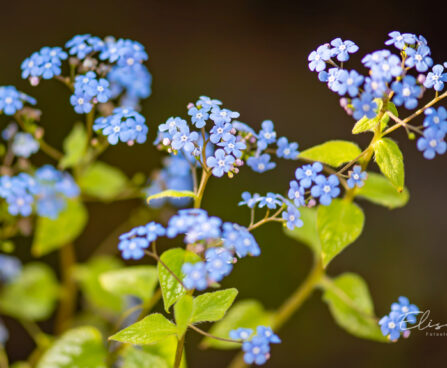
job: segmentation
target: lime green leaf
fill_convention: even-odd
[[[139,345],[151,344],[164,339],[165,338],[170,335],[176,334],[177,330],[176,326],[162,315],[157,313],[146,316],[143,320],[142,320],[120,331],[108,339],[112,340]]]
[[[55,250],[60,248],[73,241],[81,234],[88,220],[88,214],[86,208],[80,201],[72,200],[67,200],[67,206],[59,215],[55,220],[44,217],[38,217],[36,225],[36,231],[32,246],[32,254],[37,257],[45,255]]]
[[[271,326],[271,314],[265,310],[260,302],[253,300],[245,300],[236,303],[222,320],[214,324],[209,331],[212,335],[224,338],[229,338],[229,333],[230,331],[241,327],[255,330],[258,325]],[[224,342],[207,337],[200,343],[204,347],[212,347],[220,349],[229,349],[240,348],[240,344]]]
[[[101,334],[96,328],[86,326],[70,330],[62,335],[43,355],[37,364],[37,368],[106,368],[106,351],[103,345]]]
[[[165,267],[159,261],[158,268],[159,280],[163,298],[165,309],[168,313],[170,307],[182,296],[187,292],[183,287]],[[174,248],[166,251],[161,255],[161,260],[181,281],[184,276],[181,271],[181,269],[184,263],[195,263],[200,261],[200,257],[195,253],[178,248]]]
[[[352,243],[358,238],[362,231],[364,223],[364,214],[360,207],[353,203],[346,200],[336,199],[328,206],[319,205],[317,215],[317,227],[321,244],[323,266],[326,267],[333,258],[338,254],[347,246]]]
[[[189,295],[183,295],[177,302],[174,306],[174,311],[177,328],[177,334],[180,339],[186,331],[188,326],[190,323],[193,312],[193,297]]]
[[[121,296],[131,295],[139,298],[143,301],[149,300],[152,296],[158,281],[158,274],[156,266],[131,266],[125,268],[106,272],[100,275],[100,282],[102,287],[110,293]]]
[[[286,227],[284,227],[284,231],[288,236],[301,242],[309,246],[313,252],[319,255],[321,251],[320,241],[317,229],[317,212],[316,208],[299,207],[299,210],[301,214],[301,218],[303,222],[303,226],[299,228],[295,228],[294,230],[290,230]]]
[[[377,115],[373,119],[369,119],[365,116],[359,120],[357,122],[354,127],[352,131],[353,134],[357,134],[369,131],[373,132],[377,125],[379,120]],[[393,115],[398,116],[398,112],[394,103],[388,102],[387,108]],[[384,114],[381,120],[381,131],[386,127],[390,119],[388,115]],[[376,114],[382,109],[383,102],[381,98],[376,98],[375,101],[378,106],[375,110]]]
[[[325,282],[323,285],[325,289],[323,296],[323,300],[329,305],[330,311],[337,324],[352,334],[358,337],[384,342],[388,341],[382,334],[379,327],[377,319],[374,314],[373,305],[368,288],[364,280],[358,275],[351,273],[345,273],[331,281]]]
[[[331,166],[336,167],[353,160],[361,154],[360,148],[354,143],[348,141],[336,140],[332,140],[324,143],[310,148],[300,153],[299,157],[301,158],[308,159],[314,161],[318,161],[327,164]]]
[[[377,173],[369,172],[365,185],[356,191],[356,196],[359,197],[364,198],[372,202],[392,209],[404,206],[409,201],[409,192],[405,187],[402,192],[398,192],[396,189],[387,178]]]
[[[397,144],[392,140],[388,138],[382,138],[375,143],[373,147],[375,154],[375,159],[379,167],[382,172],[391,182],[396,188],[400,193],[404,188],[404,169],[403,156]]]
[[[192,319],[191,323],[206,322],[213,322],[222,319],[227,311],[233,303],[238,293],[237,289],[232,288],[232,289],[221,290],[219,291],[207,293],[200,295],[194,299],[194,305]]]
[[[41,263],[30,263],[25,265],[20,275],[11,282],[3,286],[0,296],[0,311],[4,314],[19,319],[36,321],[47,319],[52,313],[56,305],[59,294],[59,287],[55,276],[51,268]]]
[[[10,368],[32,368],[32,367],[28,362],[18,361],[20,362],[16,362],[11,365]]]
[[[86,150],[87,140],[87,134],[84,127],[83,123],[76,123],[70,133],[64,141],[63,146],[65,154],[58,165],[63,169],[74,166],[80,162],[84,155]]]
[[[150,201],[156,199],[164,198],[168,197],[173,198],[182,198],[187,197],[196,198],[196,196],[194,192],[190,191],[184,191],[170,190],[166,190],[159,193],[147,197],[147,203],[150,204]]]
[[[122,171],[103,162],[98,161],[91,165],[82,175],[79,180],[79,184],[83,193],[100,199],[105,201],[112,200],[126,188],[128,182],[127,178]]]
[[[100,282],[100,276],[109,271],[117,270],[122,267],[122,263],[116,258],[109,256],[102,256],[90,259],[88,263],[77,266],[75,270],[75,277],[80,281],[81,289],[90,305],[96,308],[117,313],[121,311],[123,307],[123,301],[121,297],[104,289]]]
[[[166,360],[159,356],[151,354],[147,352],[142,349],[138,349],[132,346],[128,346],[122,355],[122,363],[121,368],[170,368]]]

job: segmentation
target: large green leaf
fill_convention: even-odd
[[[0,310],[2,314],[8,315],[18,319],[35,321],[47,319],[52,313],[56,305],[59,294],[59,287],[55,276],[51,268],[41,263],[32,263],[25,265],[20,275],[11,282],[3,286],[0,296]]]
[[[357,134],[369,131],[373,132],[378,124],[379,118],[377,114],[374,118],[369,119],[365,116],[358,120],[354,127],[352,131],[353,134]],[[398,112],[394,103],[388,101],[387,110],[389,111],[398,118]],[[384,114],[381,119],[381,131],[386,127],[389,121],[390,117],[386,114]],[[377,102],[376,114],[382,109],[383,101],[379,98],[375,99],[376,104]]]
[[[120,331],[109,338],[111,340],[140,345],[152,344],[165,338],[171,335],[176,334],[177,330],[176,326],[162,315],[157,313],[155,313],[146,317],[142,320]]]
[[[303,222],[303,226],[299,228],[297,227],[293,230],[291,230],[284,226],[284,230],[287,235],[309,246],[313,252],[319,255],[321,251],[320,241],[317,229],[317,212],[316,208],[299,207],[299,210],[301,214],[301,218]]]
[[[379,167],[382,172],[391,182],[396,188],[399,192],[403,191],[404,187],[404,169],[403,156],[397,144],[392,140],[388,138],[382,138],[376,142],[373,146],[375,154],[375,159]]]
[[[67,200],[67,206],[59,215],[55,220],[44,217],[38,217],[36,225],[36,230],[32,246],[32,254],[37,257],[45,255],[75,240],[83,231],[88,219],[88,214],[86,209],[82,202],[75,200]]]
[[[190,295],[183,295],[177,302],[174,306],[175,319],[177,327],[177,334],[180,339],[183,336],[187,329],[189,324],[190,324],[193,312],[193,297]]]
[[[111,271],[116,271],[122,267],[122,263],[117,258],[109,256],[101,256],[90,259],[87,263],[77,266],[75,270],[75,276],[80,282],[82,292],[90,305],[96,308],[117,313],[121,311],[123,307],[123,299],[115,294],[103,288],[100,282],[100,276],[105,273]]]
[[[158,274],[156,266],[148,266],[142,265],[140,266],[131,266],[124,268],[106,272],[100,275],[100,282],[102,287],[106,290],[116,295],[124,296],[127,295],[137,296],[143,301],[149,300],[152,296],[158,281]]]
[[[404,206],[409,201],[409,191],[405,188],[399,193],[387,178],[382,175],[373,172],[369,172],[368,177],[363,187],[357,189],[356,196],[359,197],[364,198],[372,202],[392,209]]]
[[[378,325],[378,321],[374,314],[373,303],[367,286],[364,280],[358,275],[351,273],[345,273],[331,281],[323,283],[325,290],[323,295],[323,299],[329,306],[331,313],[337,324],[355,336],[383,342],[388,341],[382,334]]]
[[[63,146],[65,154],[58,165],[63,169],[74,166],[80,162],[84,155],[87,147],[87,134],[84,125],[81,123],[76,123],[70,133],[64,141]]]
[[[245,300],[236,303],[222,320],[214,324],[209,331],[212,335],[224,338],[229,338],[230,331],[241,327],[245,328],[256,329],[257,325],[271,326],[272,314],[266,311],[260,302],[253,300]],[[240,348],[240,344],[224,342],[207,337],[200,343],[204,347],[212,347],[220,349],[229,349]]]
[[[323,266],[326,267],[333,258],[338,254],[347,246],[352,243],[358,238],[362,231],[364,223],[364,214],[360,207],[349,201],[340,199],[336,199],[328,206],[319,205],[318,209],[317,218],[317,227],[321,244]]]
[[[148,204],[150,204],[150,201],[153,200],[165,198],[183,198],[187,197],[192,198],[196,198],[196,196],[194,192],[190,191],[183,191],[173,190],[169,189],[156,194],[150,196],[146,199]]]
[[[163,298],[165,309],[168,313],[170,307],[182,296],[187,292],[183,287],[169,271],[159,261],[158,266],[158,270],[159,280]],[[184,263],[195,263],[200,261],[200,257],[195,253],[179,248],[175,248],[166,251],[161,255],[160,259],[181,281],[184,276],[181,270]]]
[[[63,334],[43,355],[37,364],[37,368],[106,368],[106,351],[103,345],[101,334],[95,327],[85,326],[70,330]]]
[[[300,153],[299,157],[301,158],[308,159],[314,161],[318,161],[329,165],[334,167],[338,167],[344,163],[350,162],[360,155],[361,151],[359,147],[354,143],[348,141],[336,140],[332,140],[324,143],[310,148]]]
[[[97,161],[88,168],[86,170],[79,179],[79,184],[83,193],[107,201],[112,200],[126,188],[128,182],[127,178],[122,171],[115,167],[109,165],[103,162]]]
[[[227,311],[233,303],[238,293],[237,289],[232,288],[232,289],[221,290],[202,294],[194,299],[193,312],[191,323],[206,322],[214,322],[222,319]]]
[[[121,368],[170,368],[167,361],[162,357],[155,355],[149,353],[141,349],[131,346],[127,347],[122,355],[122,361]]]

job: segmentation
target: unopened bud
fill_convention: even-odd
[[[187,106],[187,109],[190,109],[194,107],[194,104],[193,103],[189,103]]]
[[[37,86],[39,84],[40,80],[40,78],[36,77],[30,77],[29,79],[31,86]]]
[[[239,167],[244,165],[244,163],[241,159],[237,158],[239,159],[236,159],[235,164],[235,166]]]
[[[414,140],[416,137],[415,133],[411,132],[409,134],[408,132],[408,137],[410,140]]]
[[[312,198],[313,199],[310,199],[307,205],[308,208],[311,208],[315,206],[316,204],[316,200]]]
[[[40,127],[37,127],[34,133],[35,138],[39,140],[40,139],[44,136],[44,129]]]
[[[342,98],[340,98],[339,102],[341,107],[346,108],[348,105],[348,99],[344,97]]]
[[[169,146],[171,142],[169,138],[164,138],[162,142],[163,145],[165,146]]]
[[[426,78],[427,77],[423,74],[419,74],[417,78],[417,82],[421,84],[423,84],[425,82]]]

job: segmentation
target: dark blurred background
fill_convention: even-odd
[[[363,54],[383,47],[389,31],[396,30],[421,34],[428,39],[435,62],[447,61],[445,11],[434,2],[354,1],[341,2],[309,1],[171,1],[78,1],[2,1],[0,29],[0,85],[12,84],[38,99],[48,140],[58,146],[76,119],[68,100],[69,93],[55,81],[44,82],[35,89],[20,78],[20,64],[29,55],[43,46],[61,46],[75,34],[91,33],[98,36],[112,35],[137,40],[146,46],[150,56],[148,65],[153,77],[153,94],[144,104],[143,113],[149,122],[151,139],[155,136],[156,126],[172,115],[186,116],[186,104],[203,94],[223,100],[225,106],[241,113],[241,120],[258,127],[263,119],[274,120],[279,134],[298,141],[302,149],[330,139],[353,139],[365,146],[369,136],[350,136],[353,120],[339,108],[337,96],[328,90],[307,67],[307,54],[317,46],[338,36],[356,41],[361,51],[353,57],[351,66],[357,67]],[[391,303],[400,295],[406,295],[423,309],[430,309],[434,322],[447,323],[446,263],[447,253],[443,228],[446,224],[445,216],[446,156],[427,162],[416,149],[415,144],[400,132],[394,135],[406,157],[406,181],[411,193],[411,200],[405,208],[392,211],[362,202],[367,218],[366,227],[360,239],[334,260],[329,269],[331,276],[347,271],[360,273],[367,280],[379,316],[387,313]],[[279,333],[284,343],[274,347],[269,367],[398,367],[445,366],[446,337],[426,337],[424,332],[417,331],[407,340],[392,345],[376,343],[355,338],[336,326],[317,291],[313,296]],[[259,298],[268,309],[276,308],[297,286],[310,268],[311,258],[307,248],[284,236],[279,226],[271,225],[256,231],[255,235],[263,250],[261,257],[243,260],[223,285],[235,285],[240,291],[239,298]],[[212,180],[204,204],[210,212],[227,220],[246,222],[249,214],[236,206],[242,190],[284,192],[297,164],[281,162],[276,170],[262,175],[245,170],[234,179]],[[78,245],[78,256],[84,261],[101,240],[120,224],[138,203],[128,202],[114,205],[91,205],[91,222]],[[105,154],[104,161],[122,167],[130,175],[159,165],[160,155],[150,143],[138,147],[115,146]],[[233,355],[227,352],[198,351],[195,347],[198,340],[192,333],[187,348],[190,367],[225,367]],[[8,347],[14,359],[24,359],[33,346],[17,326]]]

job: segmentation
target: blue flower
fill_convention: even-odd
[[[398,106],[404,104],[407,109],[413,109],[417,106],[418,100],[422,92],[422,88],[417,84],[416,78],[410,75],[406,75],[401,81],[397,81],[393,82],[391,87],[395,94],[393,98],[393,102]]]
[[[235,330],[231,330],[229,334],[230,338],[234,339],[235,340],[242,340],[244,341],[249,339],[253,333],[253,330],[248,328],[239,328]]]
[[[349,40],[343,41],[342,42],[341,38],[337,38],[333,40],[332,39],[331,44],[334,47],[330,50],[331,52],[331,56],[337,56],[337,60],[344,62],[348,60],[349,60],[349,54],[356,53],[359,49],[359,47],[353,42]]]
[[[70,102],[74,108],[75,112],[79,114],[82,114],[89,113],[93,107],[90,101],[91,97],[85,94],[81,93],[79,94],[73,94],[70,98]]]
[[[367,67],[371,68],[380,64],[386,60],[391,54],[392,53],[388,50],[377,50],[379,51],[374,51],[373,53],[365,55],[362,60],[362,63]]]
[[[215,108],[216,108],[222,104],[222,102],[221,101],[216,99],[212,99],[206,96],[200,96],[199,100],[196,102],[196,106],[202,109],[206,112],[208,112]]]
[[[312,51],[309,55],[308,57],[309,65],[309,69],[312,71],[320,72],[324,70],[326,66],[326,61],[328,61],[329,60],[331,56],[331,52],[329,48],[329,44],[325,44],[320,46],[319,46],[316,51]]]
[[[88,34],[83,34],[85,35],[77,35],[68,41],[65,45],[69,50],[69,54],[71,55],[75,55],[76,57],[80,59],[84,59],[89,53],[93,51],[93,46],[88,42],[92,35]]]
[[[260,201],[258,203],[258,207],[261,208],[267,206],[268,209],[276,209],[277,207],[282,205],[282,201],[278,198],[280,198],[278,194],[273,193],[269,192],[265,197],[261,197]]]
[[[199,129],[205,126],[206,125],[206,121],[209,117],[209,114],[203,109],[198,109],[198,108],[194,106],[188,109],[188,114],[189,116],[190,114],[192,123]]]
[[[23,108],[23,102],[32,102],[32,100],[27,101],[26,95],[21,93],[13,86],[0,86],[0,113],[2,112],[6,115],[10,116],[15,114],[15,112]]]
[[[389,82],[393,77],[397,77],[402,74],[401,59],[397,55],[391,54],[384,58],[378,63],[373,63],[371,67],[371,75],[373,79],[383,79]]]
[[[262,326],[258,326],[256,332],[257,332],[256,336],[261,337],[268,341],[270,343],[281,343],[281,341],[279,337],[274,333],[270,327]]]
[[[432,159],[437,155],[435,154],[441,155],[445,153],[447,148],[447,144],[444,140],[445,133],[440,130],[432,128],[427,128],[424,132],[424,136],[419,138],[417,142],[417,146],[418,150],[423,152],[423,156],[427,159]]]
[[[393,312],[397,312],[401,314],[401,317],[404,322],[412,324],[415,324],[417,320],[417,316],[420,312],[418,307],[415,305],[410,303],[408,298],[403,296],[400,296],[397,303],[393,303],[391,306],[391,311]]]
[[[296,170],[295,175],[296,179],[300,181],[300,185],[304,188],[309,188],[312,184],[312,183],[316,178],[319,173],[323,170],[323,166],[320,162],[315,162],[311,165],[305,165],[301,167]]]
[[[388,336],[391,341],[397,341],[399,338],[402,332],[406,331],[406,322],[401,319],[401,313],[397,312],[391,312],[389,315],[385,316],[378,322],[381,327],[381,331],[384,336]]]
[[[434,128],[434,129],[442,131],[443,133],[447,133],[447,111],[444,107],[440,106],[437,111],[435,108],[429,108],[425,110],[425,114],[426,116],[423,125],[428,128]]]
[[[198,140],[199,136],[197,132],[194,131],[190,133],[189,128],[185,127],[173,135],[172,146],[173,149],[176,150],[184,149],[187,152],[191,152],[193,151],[195,146],[194,143]]]
[[[244,341],[242,348],[244,352],[244,360],[246,364],[252,364],[261,365],[265,364],[269,357],[270,348],[268,342],[263,338],[256,336],[249,341]]]
[[[6,255],[0,254],[0,282],[9,282],[16,278],[20,274],[22,269],[22,265],[19,259],[15,257]],[[1,344],[1,339],[0,342]]]
[[[338,76],[336,91],[339,95],[343,95],[347,93],[352,97],[354,97],[358,95],[360,85],[363,83],[364,77],[358,73],[354,70],[349,71],[341,70]]]
[[[218,106],[214,106],[211,111],[211,115],[210,113],[209,118],[215,122],[215,124],[224,123],[230,123],[232,119],[238,118],[241,115],[237,112],[234,112],[228,109],[222,109]]]
[[[90,82],[96,79],[96,73],[92,71],[88,71],[86,74],[82,75],[77,75],[75,78],[74,84],[75,94],[77,93],[81,94],[82,93],[87,93],[88,85],[89,87]]]
[[[145,234],[148,241],[151,242],[155,241],[158,237],[163,236],[165,235],[166,231],[163,226],[153,221],[145,225],[146,234],[145,232]]]
[[[38,151],[40,146],[39,142],[35,140],[32,134],[19,132],[14,137],[12,145],[12,151],[16,156],[23,157],[27,158]]]
[[[247,165],[254,171],[260,173],[262,173],[275,168],[276,167],[276,163],[272,162],[270,162],[271,156],[268,154],[263,154],[259,156],[258,157],[254,156],[248,158],[247,161]]]
[[[206,250],[205,255],[206,263],[206,267],[208,274],[209,279],[215,282],[220,282],[223,278],[231,273],[233,266],[233,261],[234,261],[232,253],[228,250],[222,247],[213,247]]]
[[[234,155],[236,158],[240,158],[242,155],[242,151],[246,149],[247,147],[244,141],[238,140],[240,141],[237,140],[235,136],[230,136],[228,140],[218,143],[218,147],[219,146],[223,147],[226,153]]]
[[[181,130],[187,127],[187,122],[179,117],[171,117],[164,123],[159,125],[159,130],[160,132],[164,132],[168,131],[171,135],[175,134],[178,130]]]
[[[21,66],[22,72],[22,78],[35,77],[41,77],[44,79],[50,79],[56,76],[61,74],[61,68],[62,60],[66,60],[68,56],[66,52],[59,47],[44,47],[39,51],[34,53],[28,58],[23,61]]]
[[[420,45],[417,49],[407,48],[405,51],[407,55],[407,59],[405,61],[405,65],[411,68],[415,67],[418,72],[426,72],[433,64],[433,59],[429,56],[431,52],[428,46]]]
[[[304,188],[301,184],[300,186],[297,181],[294,180],[290,182],[290,185],[288,193],[288,198],[294,202],[294,203],[297,207],[306,205],[305,204],[305,193]],[[304,180],[307,185],[308,180],[310,180],[309,183],[310,181],[309,187],[311,183],[311,178],[308,177],[304,174],[302,181]],[[300,172],[300,177],[301,175],[301,170]],[[316,173],[315,176],[316,178]]]
[[[286,226],[291,230],[292,230],[296,227],[301,227],[303,226],[303,222],[300,218],[301,215],[298,209],[293,206],[287,206],[287,211],[283,211],[282,216],[282,217],[286,222]]]
[[[352,189],[356,186],[361,188],[364,184],[364,182],[367,178],[367,174],[364,170],[363,172],[362,169],[360,165],[355,165],[349,175],[347,182],[348,187]]]
[[[316,198],[319,198],[320,203],[323,205],[331,205],[332,199],[338,197],[340,193],[339,181],[336,175],[331,175],[327,178],[322,175],[318,175],[315,180],[315,185],[311,189],[311,195]]]
[[[222,177],[224,173],[227,173],[233,169],[233,165],[235,161],[234,157],[230,155],[227,155],[223,149],[218,149],[213,156],[207,158],[207,164],[212,170],[213,175],[217,177]]]
[[[367,93],[380,98],[387,92],[388,88],[387,82],[385,81],[386,80],[367,77],[365,80],[365,83],[364,88],[366,92]]]
[[[242,258],[248,255],[255,256],[259,256],[261,252],[259,247],[255,239],[251,233],[247,229],[236,224],[230,223],[224,223],[223,228],[223,233],[222,238],[224,247],[229,250],[234,250],[239,258]]]
[[[417,39],[415,35],[410,33],[405,33],[401,34],[401,33],[397,31],[393,31],[388,34],[390,38],[390,39],[385,42],[386,45],[393,45],[397,48],[401,50],[403,50],[404,49],[406,45],[412,45],[416,43]]]
[[[432,72],[429,72],[424,82],[424,86],[427,88],[433,88],[437,91],[442,91],[444,87],[444,82],[447,82],[447,73],[444,73],[444,68],[442,65],[438,64],[433,67]]]
[[[298,149],[298,143],[294,142],[289,143],[287,138],[286,137],[282,137],[277,140],[277,145],[278,147],[276,152],[277,156],[277,157],[287,159],[296,159],[299,154]]]
[[[1,137],[6,141],[8,141],[14,137],[18,130],[18,126],[16,123],[12,122],[13,123],[9,123],[6,128],[2,130]]]
[[[253,194],[253,196],[248,192],[243,192],[242,195],[242,199],[244,199],[237,204],[240,206],[245,205],[249,208],[254,208],[261,198],[261,196],[257,193]]]
[[[377,103],[374,101],[372,96],[369,93],[365,92],[358,98],[353,99],[352,104],[355,110],[354,109],[353,117],[358,120],[365,116],[369,119],[374,118],[376,115],[375,109],[377,109]]]
[[[117,248],[122,252],[122,258],[127,260],[130,259],[138,260],[144,257],[144,250],[150,245],[149,241],[144,238],[136,237],[134,238],[121,240]]]
[[[95,79],[90,81],[90,82],[88,86],[89,95],[96,98],[100,103],[104,103],[108,101],[109,100],[111,96],[111,92],[109,87],[110,85],[109,81],[103,78],[102,78],[98,80]]]
[[[188,263],[183,264],[182,271],[185,275],[183,282],[186,288],[190,290],[195,289],[201,291],[206,289],[208,285],[206,265],[204,262],[198,262],[194,264]]]
[[[258,147],[263,147],[260,149],[264,149],[267,145],[275,142],[276,140],[276,133],[274,129],[274,125],[272,121],[270,120],[264,120],[261,125],[262,129],[260,130],[259,135]]]
[[[222,138],[224,141],[228,141],[232,137],[231,130],[233,129],[232,124],[227,122],[227,123],[223,121],[218,121],[213,127],[210,131],[211,135],[210,136],[210,141],[215,144],[217,144]]]

